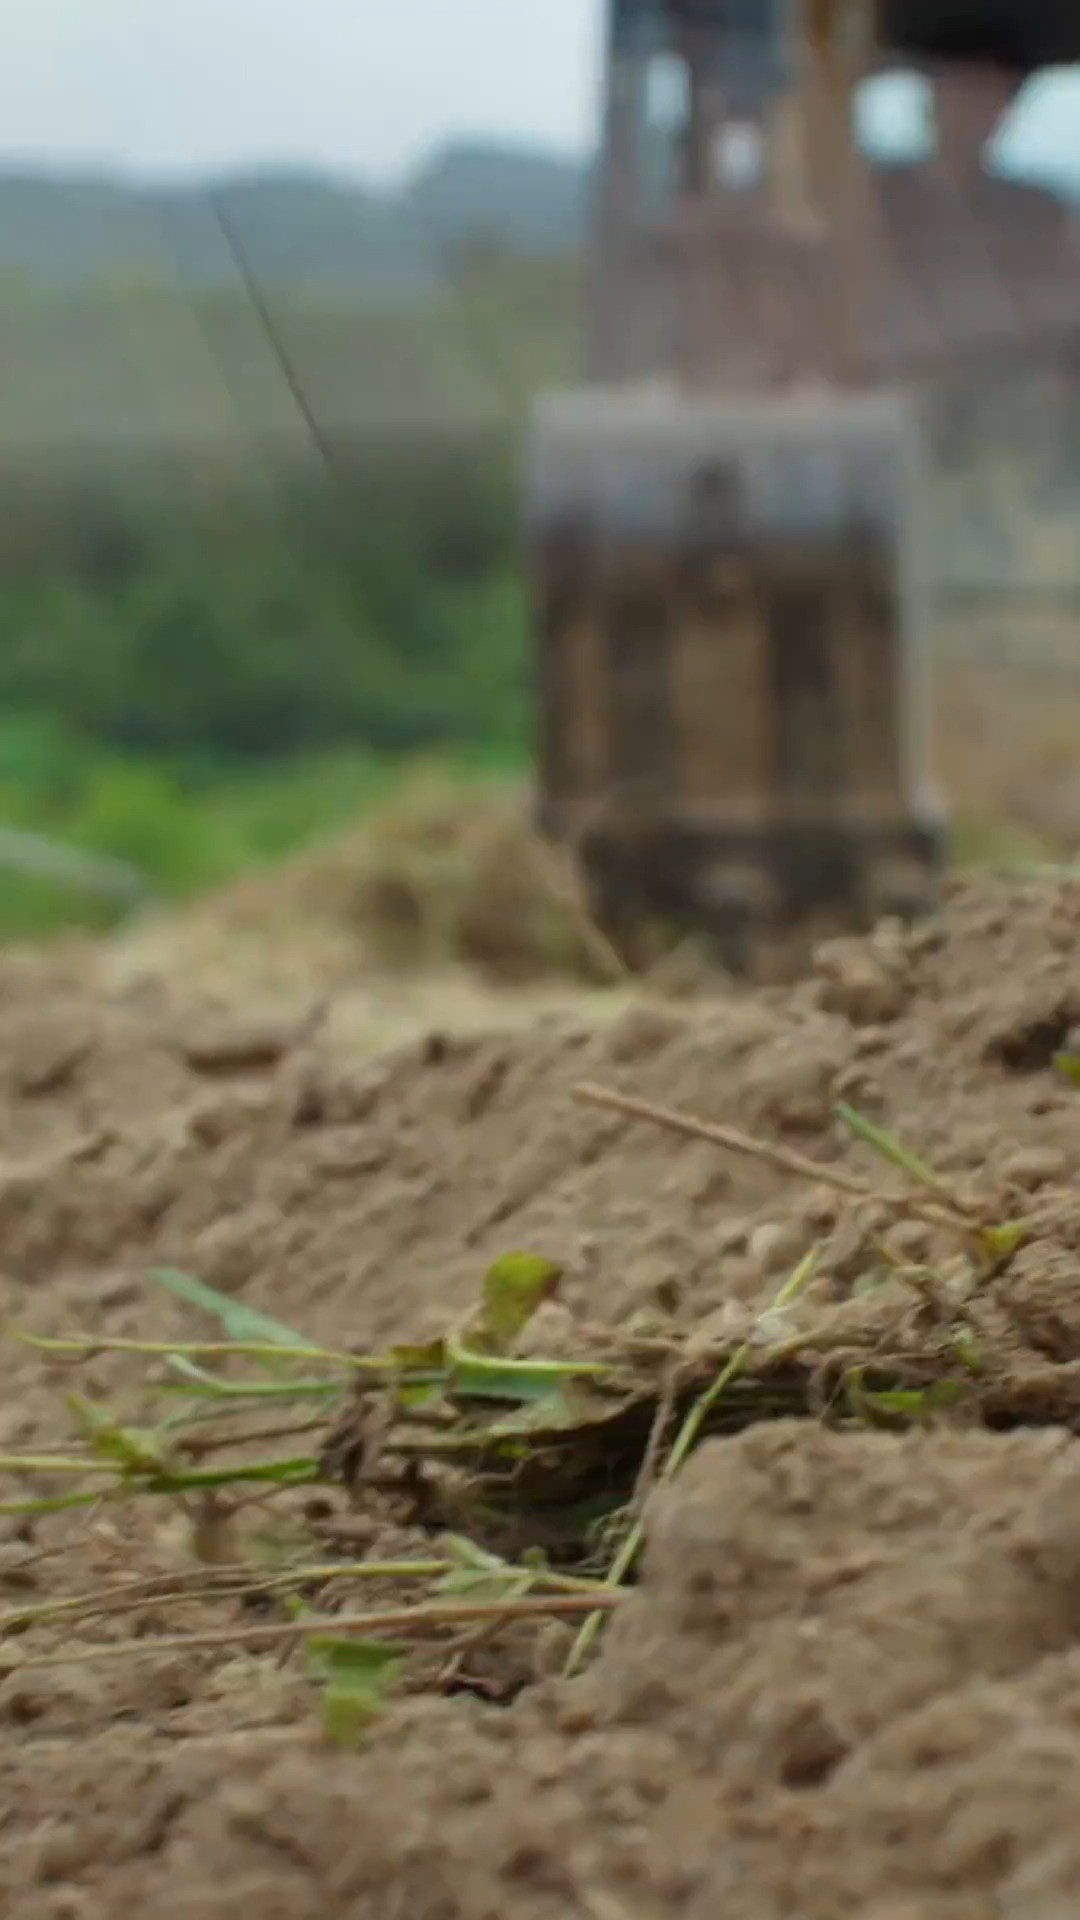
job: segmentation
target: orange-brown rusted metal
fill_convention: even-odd
[[[1080,342],[1080,259],[1075,215],[1049,194],[996,177],[984,163],[987,144],[1027,72],[1046,58],[1080,57],[1080,8],[1021,0],[611,0],[604,131],[592,272],[587,388],[543,403],[535,421],[527,492],[541,687],[540,791],[542,824],[579,853],[601,919],[626,939],[656,916],[707,929],[732,963],[750,964],[770,933],[827,916],[863,923],[883,911],[916,912],[931,900],[942,847],[941,817],[925,767],[925,455],[913,385],[981,356],[1069,358]],[[937,143],[926,161],[874,167],[852,137],[854,93],[860,80],[895,61],[918,67],[933,84]],[[649,128],[648,91],[658,73],[675,92],[663,138]]]
[[[897,0],[805,0],[804,7],[767,0],[626,0],[611,11],[606,123],[592,285],[590,376],[601,380],[675,374],[697,384],[774,386],[805,378],[855,384],[935,371],[971,353],[1049,352],[1080,333],[1080,240],[1076,216],[1060,197],[989,172],[985,151],[1042,45],[1056,58],[1080,58],[1080,6],[1048,8],[1045,0],[935,1],[933,6]],[[918,66],[932,86],[938,148],[928,161],[874,167],[852,136],[852,99],[858,83],[889,65]],[[650,138],[645,115],[649,85],[664,64],[682,79],[682,120]],[[761,176],[735,188],[722,179],[724,144],[739,136],[760,139]],[[969,56],[957,64],[933,51],[962,44]],[[981,42],[970,22],[986,21]],[[938,17],[937,38],[924,23]]]

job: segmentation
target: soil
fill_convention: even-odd
[[[576,1100],[584,1081],[728,1125],[894,1192],[899,1182],[836,1118],[843,1101],[890,1129],[964,1200],[1030,1225],[1026,1244],[982,1286],[970,1313],[1003,1414],[960,1408],[907,1433],[822,1417],[771,1420],[705,1443],[648,1505],[644,1571],[579,1679],[558,1678],[569,1629],[555,1622],[529,1647],[530,1681],[500,1706],[472,1696],[402,1698],[354,1752],[325,1743],[303,1667],[238,1643],[92,1664],[34,1665],[56,1638],[0,1639],[0,1893],[3,1912],[30,1920],[113,1920],[128,1912],[264,1920],[661,1920],[850,1920],[1065,1920],[1080,1879],[1080,1457],[1070,1430],[1080,1416],[1079,1094],[1055,1061],[1080,1027],[1080,883],[957,883],[939,923],[826,946],[797,988],[676,992],[676,983],[518,1018],[497,1000],[488,1030],[452,1018],[384,1051],[358,1041],[354,1015],[333,993],[285,1007],[196,997],[189,979],[126,971],[94,949],[0,961],[0,1314],[23,1330],[165,1339],[191,1322],[145,1281],[148,1267],[176,1265],[332,1344],[376,1345],[440,1331],[471,1305],[491,1259],[524,1248],[563,1263],[564,1286],[543,1333],[564,1340],[577,1322],[718,1341],[745,1338],[809,1247],[820,1257],[790,1323],[808,1336],[844,1326],[884,1352],[930,1346],[956,1236],[915,1209],[851,1202],[834,1186]],[[188,1548],[182,1519],[101,1509],[88,1519],[0,1520],[0,1610],[177,1566]],[[21,1450],[64,1443],[66,1378],[56,1361],[9,1341],[0,1446]],[[253,1618],[232,1601],[201,1612],[172,1605],[119,1630],[154,1635]],[[146,1362],[112,1354],[78,1375],[83,1393],[138,1394]]]

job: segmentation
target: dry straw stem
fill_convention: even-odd
[[[880,1189],[858,1176],[810,1158],[795,1150],[764,1141],[729,1125],[711,1122],[599,1085],[581,1082],[572,1092],[576,1101],[645,1122],[768,1165],[782,1173],[830,1187],[858,1201],[871,1201],[907,1214],[915,1213],[932,1224],[969,1232],[976,1223],[973,1211],[954,1198],[943,1202],[924,1201],[910,1192],[901,1194]]]
[[[455,1563],[447,1560],[407,1562],[316,1563],[259,1578],[244,1562],[221,1568],[198,1568],[131,1579],[73,1596],[16,1607],[0,1615],[0,1638],[25,1631],[29,1626],[63,1617],[83,1619],[141,1611],[168,1601],[203,1601],[248,1598],[346,1578],[437,1579],[452,1571]]]
[[[149,1358],[169,1359],[176,1357],[197,1359],[244,1358],[279,1361],[285,1356],[293,1361],[308,1360],[314,1363],[382,1374],[389,1370],[389,1362],[350,1352],[343,1352],[303,1343],[284,1345],[279,1342],[234,1340],[195,1342],[151,1341],[119,1336],[102,1337],[94,1332],[78,1332],[63,1337],[35,1335],[13,1328],[9,1331],[21,1344],[60,1359],[71,1359],[80,1365],[105,1353],[133,1353]]]
[[[590,913],[576,871],[564,852],[535,834],[531,840],[531,851],[535,866],[555,903],[566,911],[587,955],[603,978],[613,985],[625,984],[629,976],[629,970],[616,948]]]
[[[384,1561],[318,1562],[259,1577],[244,1563],[216,1569],[203,1568],[141,1577],[56,1600],[31,1603],[0,1614],[0,1639],[60,1618],[82,1620],[142,1611],[167,1601],[192,1602],[251,1598],[344,1581],[438,1581],[455,1572],[460,1564],[452,1559]],[[599,1581],[561,1575],[548,1569],[526,1570],[533,1587],[556,1594],[593,1593],[602,1589]]]
[[[708,1387],[698,1396],[682,1422],[657,1478],[668,1483],[677,1475],[702,1436],[708,1417],[734,1380],[748,1367],[754,1344],[748,1339],[732,1351]],[[604,1594],[621,1590],[634,1567],[645,1541],[645,1525],[640,1482],[630,1509],[631,1524],[615,1555],[606,1578]],[[769,1311],[781,1315],[799,1295],[817,1268],[817,1248],[811,1249],[781,1289]],[[591,1610],[574,1640],[564,1671],[571,1678],[581,1667],[603,1624],[603,1610]],[[650,1446],[658,1429],[654,1425]]]
[[[450,1626],[480,1624],[499,1626],[519,1621],[612,1611],[628,1597],[624,1591],[597,1587],[587,1592],[555,1594],[482,1603],[442,1602],[360,1613],[342,1613],[261,1625],[239,1630],[217,1629],[201,1633],[143,1638],[98,1646],[63,1649],[55,1653],[17,1661],[18,1670],[106,1662],[141,1655],[204,1650],[276,1647],[323,1637],[369,1636],[387,1633],[405,1634]]]

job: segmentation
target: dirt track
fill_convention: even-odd
[[[130,983],[92,959],[0,961],[0,1301],[5,1319],[37,1331],[170,1337],[187,1321],[143,1285],[148,1265],[173,1263],[333,1343],[375,1344],[440,1329],[468,1306],[491,1258],[524,1247],[565,1262],[564,1316],[742,1338],[810,1245],[820,1246],[820,1270],[795,1311],[804,1332],[847,1318],[881,1352],[938,1350],[955,1247],[947,1231],[642,1124],[575,1104],[580,1080],[611,1084],[881,1180],[881,1168],[835,1121],[838,1099],[888,1125],[960,1193],[1032,1225],[1028,1245],[965,1308],[985,1369],[1025,1418],[994,1432],[971,1403],[908,1435],[871,1431],[856,1419],[773,1421],[706,1444],[650,1508],[645,1573],[582,1679],[557,1680],[562,1627],[527,1649],[535,1679],[504,1706],[458,1697],[405,1699],[354,1753],[323,1745],[303,1668],[274,1656],[204,1649],[101,1665],[29,1666],[28,1656],[60,1645],[56,1629],[0,1643],[0,1888],[4,1912],[31,1920],[120,1920],[121,1914],[374,1920],[703,1920],[716,1913],[752,1920],[1054,1920],[1074,1911],[1080,1872],[1080,1458],[1063,1422],[1080,1417],[1079,1094],[1052,1063],[1080,1019],[1080,888],[960,886],[939,929],[831,948],[798,990],[637,1002],[605,1017],[555,1008],[523,1029],[427,1033],[383,1054],[364,1049],[332,1010],[315,1026],[196,1007],[178,986]],[[104,1511],[0,1534],[0,1608],[173,1567],[187,1550],[174,1519]],[[30,1352],[9,1346],[0,1430],[7,1451],[63,1444],[65,1376]],[[142,1633],[249,1621],[237,1604],[143,1616]],[[137,1364],[113,1355],[78,1382],[114,1396],[137,1391]]]

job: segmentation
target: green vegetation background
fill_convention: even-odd
[[[573,255],[525,256],[491,244],[458,248],[435,278],[290,292],[267,280],[273,322],[318,422],[327,462],[318,455],[249,301],[235,288],[133,271],[48,289],[10,262],[0,288],[0,822],[136,863],[158,895],[188,897],[350,821],[390,789],[412,756],[439,754],[452,769],[523,765],[530,742],[530,666],[518,524],[520,436],[531,394],[573,373],[582,275]],[[1077,403],[1012,384],[941,405],[934,524],[942,562],[968,580],[1076,577]],[[109,920],[110,908],[0,867],[0,935]]]
[[[0,545],[0,823],[136,863],[158,893],[184,897],[348,821],[389,787],[406,758],[437,753],[453,765],[519,764],[528,750],[530,697],[518,526],[517,441],[528,393],[572,366],[576,275],[572,266],[482,262],[459,270],[451,287],[375,298],[280,295],[273,317],[318,419],[329,466],[317,456],[243,296],[209,292],[186,310],[173,288],[128,286],[47,295],[20,284],[0,304]],[[0,870],[0,930],[21,933],[109,915],[99,902]]]

